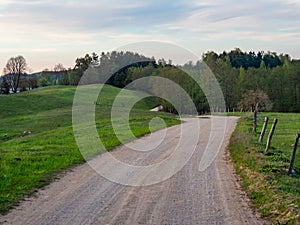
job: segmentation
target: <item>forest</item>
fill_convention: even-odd
[[[189,95],[195,104],[199,114],[206,113],[211,111],[205,93],[194,80],[186,74],[186,71],[193,70],[201,70],[201,65],[205,62],[215,76],[221,87],[224,97],[227,111],[242,110],[253,110],[255,104],[259,104],[259,109],[263,111],[290,112],[300,112],[300,60],[293,60],[287,55],[279,54],[272,52],[244,52],[237,48],[229,52],[225,52],[218,54],[214,52],[208,52],[202,55],[202,59],[195,63],[189,62],[182,66],[172,64],[170,60],[161,59],[157,60],[153,57],[146,57],[137,53],[127,52],[109,52],[98,55],[95,53],[87,54],[83,57],[77,58],[73,68],[66,69],[60,64],[56,66],[54,71],[45,70],[40,73],[30,75],[23,73],[20,77],[18,90],[21,91],[32,89],[39,86],[56,85],[78,85],[81,80],[81,84],[96,83],[106,83],[121,88],[140,78],[147,77],[162,77],[170,79],[180,85]],[[7,73],[2,76],[1,89],[1,94],[8,94],[10,89],[16,90],[12,73]],[[178,113],[171,103],[158,97],[159,104],[163,105],[166,112]],[[82,76],[89,67],[97,74],[92,80],[82,80]],[[182,112],[189,113],[187,108],[183,105],[181,109]],[[156,89],[154,87],[143,88],[147,91]]]
[[[248,53],[243,53],[240,49],[236,49],[228,53],[225,52],[219,55],[213,52],[210,52],[203,55],[203,59],[212,70],[216,76],[223,90],[227,108],[231,109],[237,107],[243,96],[250,90],[264,92],[268,97],[273,106],[267,111],[286,112],[300,112],[300,60],[293,60],[287,55],[278,55],[275,53],[266,53],[260,52],[256,54],[252,52]]]

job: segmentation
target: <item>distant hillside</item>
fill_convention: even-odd
[[[71,110],[74,94],[77,88],[73,86],[47,86],[14,95],[0,95],[0,105],[4,107],[0,111],[0,118],[9,117],[14,117],[21,116],[25,115],[30,116],[30,115],[51,110],[67,108]],[[121,89],[109,85],[105,85],[105,86],[102,90],[101,98],[108,101],[101,101],[100,107],[109,106],[111,105],[113,100],[118,93]],[[157,105],[154,98],[151,100],[146,99],[139,103],[140,108],[148,110]],[[139,95],[140,92],[127,90],[128,97],[135,95]]]

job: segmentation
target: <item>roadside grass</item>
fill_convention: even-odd
[[[296,134],[300,132],[300,114],[284,113],[260,113],[258,119],[258,131],[260,132],[262,128],[263,122],[265,116],[269,116],[269,124],[262,144],[258,144],[259,133],[255,136],[252,131],[253,120],[252,115],[243,114],[231,138],[229,149],[232,158],[235,163],[236,170],[243,180],[243,187],[252,201],[254,208],[259,211],[262,216],[270,220],[274,224],[300,224],[300,147],[298,147],[295,163],[295,167],[296,175],[288,176],[287,173],[289,166]],[[266,153],[264,151],[268,134],[274,118],[278,118],[278,123],[272,141],[270,150]]]
[[[75,87],[65,86],[52,86],[50,87],[42,88],[28,92],[12,95],[0,95],[0,197],[0,214],[4,214],[26,196],[33,194],[36,190],[48,184],[61,172],[66,169],[84,162],[84,160],[75,142],[72,124],[72,106]],[[101,100],[96,106],[96,125],[99,135],[107,150],[111,150],[121,143],[113,132],[110,116],[111,106],[115,96],[119,93],[120,89],[109,86],[105,86],[102,90],[101,95]],[[149,127],[149,121],[156,116],[163,118],[167,126],[175,125],[180,123],[173,115],[162,113],[153,113],[148,110],[156,105],[155,99],[150,98],[139,101],[131,111],[129,120],[131,129],[137,138],[150,132]],[[126,97],[130,98],[138,96],[142,93],[131,91],[126,91]],[[23,131],[31,131],[30,135],[24,135]],[[163,125],[155,127],[159,130]],[[130,137],[126,132],[124,136],[128,135],[128,142]]]

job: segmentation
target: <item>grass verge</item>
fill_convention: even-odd
[[[254,206],[260,213],[264,217],[270,220],[274,224],[300,224],[299,212],[300,208],[300,150],[299,148],[296,156],[295,167],[297,174],[292,176],[287,176],[287,171],[291,157],[296,134],[300,132],[300,114],[268,113],[260,113],[258,120],[258,132],[262,128],[264,117],[268,116],[270,120],[263,144],[258,144],[259,135],[254,135],[252,131],[253,118],[243,114],[231,138],[229,149],[232,158],[235,163],[235,167],[237,172],[243,180],[243,186],[249,197],[252,201]],[[268,153],[264,152],[267,136],[274,118],[278,118],[278,122],[270,149]]]

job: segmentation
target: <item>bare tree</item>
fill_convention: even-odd
[[[56,64],[54,67],[54,71],[57,72],[66,71],[66,68],[60,63]]]
[[[257,91],[252,90],[248,90],[243,96],[242,100],[238,103],[238,108],[241,109],[249,109],[252,111],[253,111],[258,107],[260,111],[269,111],[271,110],[273,105],[269,98],[267,94],[261,90],[255,90]]]
[[[9,59],[4,70],[5,75],[7,78],[9,84],[14,94],[15,93],[16,93],[18,89],[20,82],[21,76],[24,75],[27,69],[27,64],[25,58],[22,56],[17,56]]]

